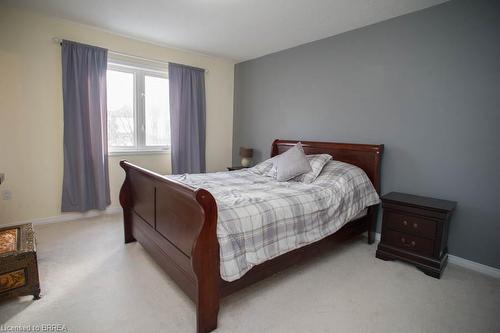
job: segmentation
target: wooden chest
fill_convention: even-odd
[[[377,258],[388,260],[398,259],[411,263],[429,275],[439,279],[447,263],[448,252],[447,248],[448,232],[451,215],[456,206],[456,202],[393,192],[381,197],[383,210],[383,216],[381,240],[376,253]]]
[[[34,299],[40,299],[40,288],[38,272],[35,237],[32,224],[25,224],[15,226],[0,228],[0,298],[4,298],[14,296],[33,295]]]

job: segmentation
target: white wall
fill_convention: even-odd
[[[63,118],[60,47],[52,41],[53,37],[65,38],[143,57],[186,64],[206,68],[209,72],[206,77],[207,119],[207,171],[222,170],[231,163],[233,110],[233,88],[234,66],[233,61],[160,46],[115,34],[99,29],[69,21],[57,19],[23,11],[2,9],[0,13],[0,172],[6,173],[6,182],[0,186],[0,190],[12,190],[12,200],[5,201],[0,198],[0,224],[4,224],[61,215],[60,208],[63,167]],[[117,162],[123,158],[163,174],[170,173],[170,157],[167,153],[158,155],[110,156],[110,175],[112,206],[118,206],[118,192],[124,175]]]

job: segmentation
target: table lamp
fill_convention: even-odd
[[[244,167],[248,167],[251,165],[253,153],[253,149],[244,147],[240,147],[240,149],[241,165]]]

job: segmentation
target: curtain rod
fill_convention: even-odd
[[[155,59],[151,59],[126,53],[116,51],[107,49],[109,53],[121,56],[143,60],[151,62],[154,62],[167,65],[170,63],[165,61]],[[62,43],[63,39],[57,37],[53,37],[52,40],[54,42],[60,44]],[[204,69],[205,73],[206,73],[210,72],[206,69]]]

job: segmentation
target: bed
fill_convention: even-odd
[[[217,176],[212,176],[212,187],[206,182],[208,189],[193,187],[188,184],[200,184],[196,177],[190,180],[179,177],[165,177],[122,160],[120,164],[125,171],[126,177],[120,192],[120,202],[123,207],[125,242],[129,243],[137,240],[165,271],[196,304],[197,332],[210,332],[216,328],[220,299],[240,289],[332,247],[332,243],[343,241],[364,232],[368,232],[368,242],[373,244],[374,236],[373,229],[376,221],[378,205],[372,205],[355,216],[348,216],[349,221],[345,221],[335,232],[314,238],[314,242],[306,244],[294,249],[276,252],[270,259],[257,261],[250,265],[244,263],[237,271],[228,274],[224,268],[224,250],[227,244],[221,239],[221,233],[219,217],[223,222],[224,208],[221,204],[216,182]],[[306,154],[331,154],[335,160],[356,166],[363,170],[377,192],[380,192],[380,163],[384,145],[374,145],[300,141]],[[284,152],[294,146],[298,142],[291,140],[275,140],[272,145],[272,157]],[[293,184],[292,189],[300,192],[300,186]],[[241,176],[250,176],[249,171],[242,171]],[[214,195],[219,198],[220,213]],[[230,175],[235,179],[238,173]]]

